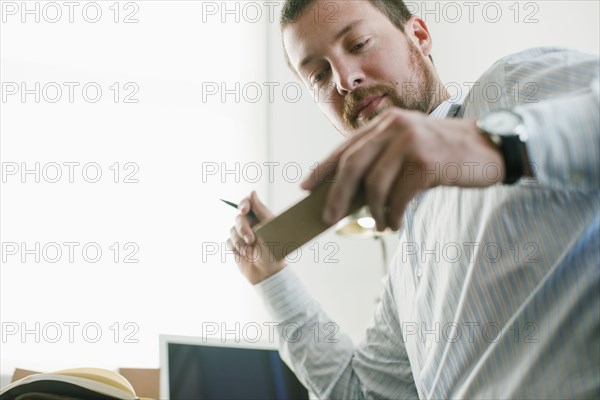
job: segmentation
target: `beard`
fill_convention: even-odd
[[[354,113],[358,104],[368,97],[384,95],[390,101],[393,106],[408,110],[414,110],[428,113],[431,107],[436,93],[435,88],[437,80],[435,76],[417,48],[411,41],[408,41],[408,51],[410,59],[410,68],[413,72],[414,76],[413,80],[409,82],[402,82],[402,94],[399,93],[396,87],[392,84],[381,84],[368,87],[361,87],[351,92],[345,97],[342,117],[344,125],[351,130],[355,130],[377,116],[379,112],[373,112],[366,115],[362,118],[358,118]]]

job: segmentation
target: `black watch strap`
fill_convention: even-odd
[[[508,184],[512,184],[516,182],[525,175],[525,165],[526,161],[524,158],[525,151],[524,144],[517,135],[514,136],[503,136],[500,146],[499,146],[504,160],[505,168],[505,176],[504,183]]]

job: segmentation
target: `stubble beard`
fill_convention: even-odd
[[[353,115],[356,106],[366,98],[373,96],[377,96],[384,95],[391,107],[398,107],[402,109],[420,111],[424,113],[430,112],[436,92],[435,87],[437,83],[437,79],[433,72],[423,58],[417,48],[412,42],[408,41],[408,51],[410,59],[410,66],[414,74],[414,80],[410,82],[402,82],[401,87],[403,92],[402,96],[393,84],[380,84],[368,87],[362,87],[355,90],[350,93],[345,97],[342,117],[344,125],[351,130],[355,130],[366,124],[380,113],[381,110],[367,114],[362,118]]]

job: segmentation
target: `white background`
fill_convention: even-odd
[[[54,24],[55,12],[46,2],[26,1],[28,8],[40,7],[40,22],[31,14],[22,22],[22,3],[1,1],[0,52],[1,59],[0,148],[3,176],[0,198],[2,258],[0,270],[0,319],[2,326],[0,374],[9,376],[15,367],[44,370],[84,366],[106,367],[158,367],[158,333],[199,336],[208,322],[235,330],[235,324],[270,321],[251,286],[241,277],[231,255],[213,248],[223,248],[236,211],[219,203],[220,197],[236,201],[254,189],[278,212],[303,196],[295,175],[308,173],[310,167],[342,141],[315,105],[308,90],[297,93],[298,84],[283,62],[277,18],[279,3],[227,1],[228,15],[222,2],[174,1],[96,2],[103,13],[98,23],[86,22],[96,16],[89,2],[79,2],[69,23],[68,8],[58,1],[63,17]],[[496,60],[507,54],[538,45],[567,46],[599,54],[599,3],[595,1],[480,2],[471,10],[462,2],[411,2],[409,6],[426,20],[434,41],[433,57],[443,82],[472,82]],[[342,239],[329,232],[311,242],[291,265],[340,327],[358,341],[367,325],[379,290],[382,271],[380,250],[372,240]],[[56,104],[46,101],[56,93],[49,91],[36,102],[35,95],[7,94],[6,89],[22,83],[32,90],[35,84],[59,83],[64,95]],[[33,249],[36,242],[61,244],[63,258],[52,264],[53,251],[36,262],[34,253],[21,260],[23,247]],[[92,81],[104,90],[97,103],[86,101],[80,88]],[[102,257],[95,264],[84,259],[81,250],[87,242],[102,248]],[[13,166],[32,168],[40,164],[40,183],[33,174],[5,175]],[[95,184],[93,169],[82,175],[83,164],[99,166],[103,176]],[[71,264],[64,241],[78,243]],[[79,163],[71,184],[65,162]],[[71,103],[64,82],[78,82]],[[62,166],[62,179],[51,184],[56,172],[53,162]],[[132,87],[139,89],[132,97],[137,103],[123,102]],[[133,248],[138,263],[123,262]],[[118,103],[114,98],[114,82],[121,89]],[[216,87],[220,92],[208,96],[206,89]],[[115,263],[113,243],[121,249]],[[18,254],[5,251],[16,243]],[[231,91],[222,98],[222,84]],[[270,170],[264,162],[280,163]],[[139,22],[124,23],[126,15]],[[20,9],[12,16],[13,4]],[[255,180],[258,164],[261,177]]]

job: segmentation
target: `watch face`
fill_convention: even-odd
[[[518,126],[522,124],[522,120],[520,116],[508,110],[494,111],[486,115],[481,122],[482,128],[487,132],[500,135],[507,134],[514,135]]]

